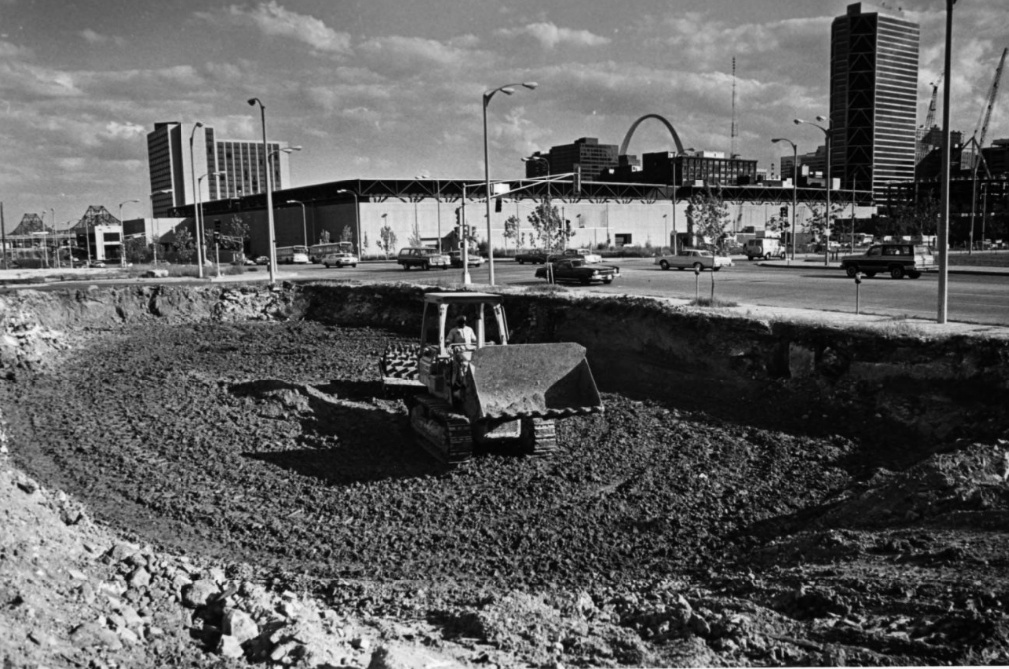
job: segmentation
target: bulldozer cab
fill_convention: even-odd
[[[442,357],[449,357],[453,346],[448,343],[448,332],[454,325],[457,317],[461,315],[466,316],[468,325],[472,328],[477,339],[470,348],[480,349],[488,345],[508,345],[508,330],[500,295],[470,292],[459,293],[430,293],[425,295],[421,337],[421,350]]]

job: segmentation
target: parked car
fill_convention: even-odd
[[[605,284],[609,284],[620,275],[619,267],[594,263],[587,263],[579,258],[558,259],[552,263],[554,281],[577,281],[585,285],[589,284],[594,281],[599,281]],[[535,274],[536,278],[549,279],[548,272],[550,268],[546,266],[536,268]]]
[[[449,256],[439,252],[436,248],[426,247],[407,247],[400,250],[397,259],[397,263],[401,265],[406,271],[414,267],[428,270],[435,267],[444,269],[449,267],[451,263]]]
[[[547,254],[543,251],[534,249],[520,252],[515,255],[515,261],[521,264],[529,263],[534,264],[544,264],[547,260]]]
[[[92,268],[106,268],[106,264],[103,260],[94,259],[88,262],[88,266]]]
[[[321,259],[321,264],[328,268],[332,266],[339,267],[356,267],[358,260],[357,256],[348,252],[333,252],[324,255]]]
[[[688,248],[680,250],[677,254],[658,256],[653,263],[660,266],[662,270],[692,268],[700,271],[706,269],[717,271],[724,267],[733,265],[731,257],[715,255],[706,250]]]
[[[587,263],[600,263],[603,261],[603,257],[599,254],[593,253],[589,250],[581,249],[567,249],[563,252],[562,256],[566,258],[581,258]]]
[[[469,251],[467,258],[467,263],[469,267],[480,267],[487,261],[475,251]],[[462,268],[463,264],[462,255],[461,251],[452,251],[449,254],[452,267]]]
[[[888,272],[892,278],[899,279],[906,275],[913,279],[919,278],[924,271],[936,271],[938,267],[931,247],[919,244],[907,243],[885,243],[872,246],[863,254],[842,257],[841,267],[850,278],[860,273],[870,277],[882,272]]]
[[[260,256],[255,259],[255,264],[258,265],[268,265],[269,263],[269,258],[266,256]]]

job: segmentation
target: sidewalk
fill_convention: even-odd
[[[794,262],[790,260],[776,260],[754,261],[754,264],[767,267],[801,270],[824,269],[831,269],[840,271],[841,264],[839,260],[832,260],[824,264],[823,254],[797,254]],[[1009,276],[1009,267],[977,266],[949,265],[948,274],[979,275]],[[742,261],[735,264],[747,264],[744,256]]]

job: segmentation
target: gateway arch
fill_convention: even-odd
[[[670,133],[674,142],[678,154],[683,153],[684,149],[681,141],[676,131],[670,122],[665,118],[658,114],[646,114],[634,122],[625,136],[619,150],[618,155],[626,155],[629,144],[637,127],[644,121],[648,119],[653,118],[659,121],[666,126]]]

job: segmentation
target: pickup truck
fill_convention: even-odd
[[[683,249],[674,255],[663,255],[656,258],[654,263],[660,266],[663,271],[672,268],[680,270],[691,268],[700,271],[706,269],[717,271],[722,267],[733,265],[732,260],[725,256],[717,256],[706,250],[696,249]]]
[[[841,267],[849,277],[854,277],[860,273],[870,277],[878,273],[888,272],[893,279],[902,279],[905,275],[913,279],[919,278],[924,271],[936,271],[938,267],[931,248],[924,245],[908,243],[885,243],[871,246],[864,254],[845,256],[841,258]]]

